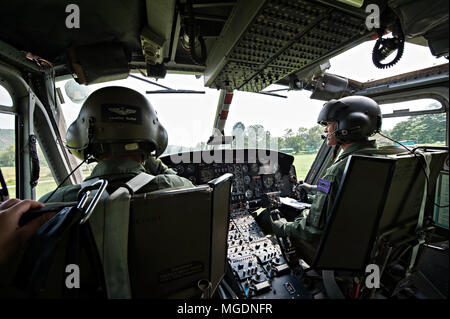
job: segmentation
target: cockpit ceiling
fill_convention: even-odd
[[[223,88],[257,92],[297,71],[302,69],[331,55],[335,52],[351,44],[355,45],[358,40],[367,36],[369,32],[365,25],[365,19],[316,2],[301,0],[267,0],[226,56],[226,61],[220,70],[215,70],[216,76],[208,77],[209,73],[214,73],[208,69],[208,62],[206,73],[206,85],[213,88]],[[208,61],[213,60],[209,56]],[[226,33],[221,36],[227,37]]]
[[[136,52],[142,51],[139,37],[142,27],[146,22],[145,1],[137,0],[98,0],[94,1],[88,0],[79,0],[75,2],[56,0],[42,0],[36,1],[24,0],[0,1],[0,39],[19,50],[31,53],[49,61],[55,66],[65,62],[68,49],[91,44],[116,42],[121,44],[126,54],[130,57]],[[80,28],[67,28],[66,21],[70,14],[66,7],[71,3],[75,3],[79,9]]]
[[[78,0],[81,28],[69,29],[65,27],[67,3],[56,0],[31,1],[19,0],[0,4],[0,40],[15,48],[24,55],[29,53],[51,62],[57,76],[76,73],[80,80],[80,72],[91,75],[91,79],[86,78],[85,84],[127,77],[130,69],[143,70],[150,77],[164,77],[167,72],[204,74],[206,87],[259,92],[271,84],[289,79],[291,75],[312,65],[323,61],[369,38],[370,34],[365,25],[366,14],[363,7],[355,8],[334,0],[191,0],[130,0],[100,1]],[[204,38],[204,50],[200,53],[197,37],[194,51],[190,50],[189,29],[195,30],[195,36]],[[14,59],[0,45],[0,57],[9,63],[14,63]],[[192,52],[197,56],[197,60],[192,58]]]

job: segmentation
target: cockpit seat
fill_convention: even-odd
[[[128,256],[132,294],[136,298],[195,298],[211,296],[217,287],[225,273],[226,265],[228,224],[230,201],[231,180],[232,174],[226,174],[204,185],[189,189],[165,190],[134,196],[131,204],[129,246]]]
[[[329,272],[339,271],[354,276],[355,272],[364,275],[368,265],[373,264],[378,266],[382,275],[387,266],[398,261],[405,251],[409,251],[408,270],[412,271],[416,260],[418,247],[424,242],[423,231],[432,224],[434,194],[437,177],[448,154],[448,151],[436,150],[392,157],[353,155],[348,161],[337,196],[319,246],[315,248],[304,242],[295,243],[300,257],[314,270],[319,270],[329,278]],[[324,284],[328,295],[333,298],[342,298],[346,295],[338,290],[333,278]]]
[[[42,287],[38,290],[34,289],[32,297],[43,298],[61,298],[65,297],[126,299],[131,298],[210,298],[225,274],[226,264],[228,225],[232,174],[227,173],[204,185],[188,188],[172,188],[146,193],[112,198],[114,194],[100,200],[88,221],[80,227],[79,235],[74,237],[71,231],[67,233],[55,251],[47,277]],[[67,272],[68,263],[77,266],[80,276],[77,288],[73,288],[74,273]]]

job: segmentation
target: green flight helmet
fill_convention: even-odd
[[[76,120],[69,126],[66,136],[66,146],[72,154],[83,160],[91,155],[98,160],[105,156],[113,154],[123,155],[133,153],[142,153],[145,158],[150,155],[157,157],[161,155],[167,147],[168,137],[166,130],[158,119],[157,114],[150,102],[141,94],[129,88],[116,86],[98,89],[87,98],[82,107]]]
[[[382,116],[380,107],[373,99],[363,96],[349,96],[339,99],[340,100],[333,99],[326,103],[324,105],[318,117],[317,122],[322,125],[326,125],[327,122],[337,122],[334,133],[337,138],[342,142],[359,142],[368,140],[368,138],[381,130],[382,120]]]

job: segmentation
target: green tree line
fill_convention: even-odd
[[[390,137],[398,141],[407,140],[412,140],[417,144],[421,144],[443,142],[445,145],[446,123],[446,117],[444,113],[440,113],[438,114],[429,114],[411,117],[404,121],[397,123],[393,128],[393,129],[387,132]]]
[[[233,147],[239,147],[239,136],[241,136],[241,144],[243,141],[243,148],[249,148],[256,147],[260,148],[264,147],[268,149],[277,146],[278,150],[288,148],[292,148],[294,152],[314,150],[318,149],[323,141],[319,136],[323,133],[323,129],[320,124],[308,129],[301,126],[296,132],[291,129],[285,129],[283,136],[279,137],[273,136],[269,130],[265,130],[264,126],[259,124],[251,125],[247,127],[241,122],[238,122],[233,125],[232,134],[236,137],[233,143]]]

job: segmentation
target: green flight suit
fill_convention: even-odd
[[[345,149],[335,162],[326,170],[324,175],[320,178],[325,186],[318,189],[313,201],[309,210],[304,210],[293,222],[288,222],[283,218],[272,223],[272,228],[274,233],[279,236],[288,236],[293,240],[294,244],[298,240],[302,240],[307,242],[317,248],[320,242],[321,236],[326,224],[329,219],[332,207],[336,198],[337,193],[345,168],[348,159],[350,155],[354,154],[363,149],[376,148],[376,143],[374,140],[361,143],[352,144]],[[263,224],[267,223],[269,213],[266,211],[259,214],[255,219]]]
[[[144,193],[166,188],[177,187],[193,187],[194,185],[187,179],[176,175],[175,171],[167,167],[161,160],[150,157],[144,164],[144,166],[133,160],[105,160],[98,163],[93,170],[90,176],[85,179],[85,182],[95,178],[106,179],[109,183],[114,182],[126,182],[141,172],[145,172],[156,177],[139,191],[139,193]],[[58,189],[51,197],[48,202],[64,202],[77,201],[77,195],[82,185],[70,185]],[[41,202],[45,202],[51,192],[38,199]]]

